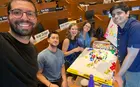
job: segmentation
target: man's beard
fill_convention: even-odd
[[[55,45],[51,44],[49,45],[53,48],[57,48],[58,45]]]
[[[14,26],[13,22],[12,24],[10,20],[9,22],[12,32],[14,32],[16,35],[21,36],[31,36],[33,32],[34,28],[33,30],[34,27],[32,27],[32,29],[27,30],[29,29],[25,30],[27,29],[19,29],[17,26],[18,24],[23,23],[28,23],[33,26],[35,25],[35,24],[29,21],[19,20],[21,21],[16,21]]]

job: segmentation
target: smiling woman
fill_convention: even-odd
[[[64,51],[65,59],[67,62],[66,68],[68,68],[75,60],[79,55],[83,49],[82,46],[81,48],[78,42],[78,38],[79,34],[78,25],[77,27],[76,23],[73,23],[69,25],[69,27],[67,31],[67,35],[63,42],[62,49],[63,53]]]
[[[78,39],[80,46],[84,48],[89,47],[90,47],[91,41],[92,35],[93,37],[93,28],[92,24],[93,26],[92,21],[86,21],[83,25],[81,29],[80,30],[80,34]]]

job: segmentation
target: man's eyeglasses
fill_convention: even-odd
[[[16,18],[21,18],[23,15],[23,13],[26,13],[27,18],[30,20],[32,20],[36,18],[37,14],[36,13],[31,11],[23,12],[22,10],[18,9],[13,9],[15,10],[11,10],[8,12]]]

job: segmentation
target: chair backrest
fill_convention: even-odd
[[[59,45],[57,47],[61,50],[62,50],[63,40],[60,42],[59,41]]]
[[[68,18],[64,18],[62,19],[58,19],[58,25],[62,24],[66,22],[68,22]]]
[[[103,30],[101,27],[97,27],[99,28],[96,30],[96,35],[95,35],[98,39],[103,38],[104,35]]]
[[[0,8],[2,6],[6,6],[9,1],[10,0],[1,0],[0,3]]]
[[[39,33],[45,30],[45,29],[41,23],[38,23],[37,25],[38,33]]]
[[[93,19],[94,15],[94,11],[93,10],[89,10],[85,12],[85,14],[86,20],[90,20]]]

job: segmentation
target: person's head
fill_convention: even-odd
[[[115,24],[120,25],[120,26],[125,24],[127,21],[129,17],[129,7],[124,3],[119,3],[121,4],[117,4],[113,6],[110,10],[110,12],[112,16],[112,18]]]
[[[49,45],[53,47],[57,47],[59,43],[59,34],[57,32],[53,31],[52,33],[51,31],[48,35],[48,41]]]
[[[78,27],[76,23],[73,23],[69,25],[67,33],[67,38],[72,39],[72,38],[75,39],[78,37],[79,33]]]
[[[34,4],[31,0],[11,0],[8,5],[7,10],[8,16],[8,20],[11,30],[11,32],[19,36],[31,36],[34,29],[36,25],[37,21],[37,10]]]
[[[86,21],[83,25],[80,31],[81,33],[81,30],[84,34],[84,32],[89,34],[89,36],[92,36],[93,30],[92,22],[88,21]]]

